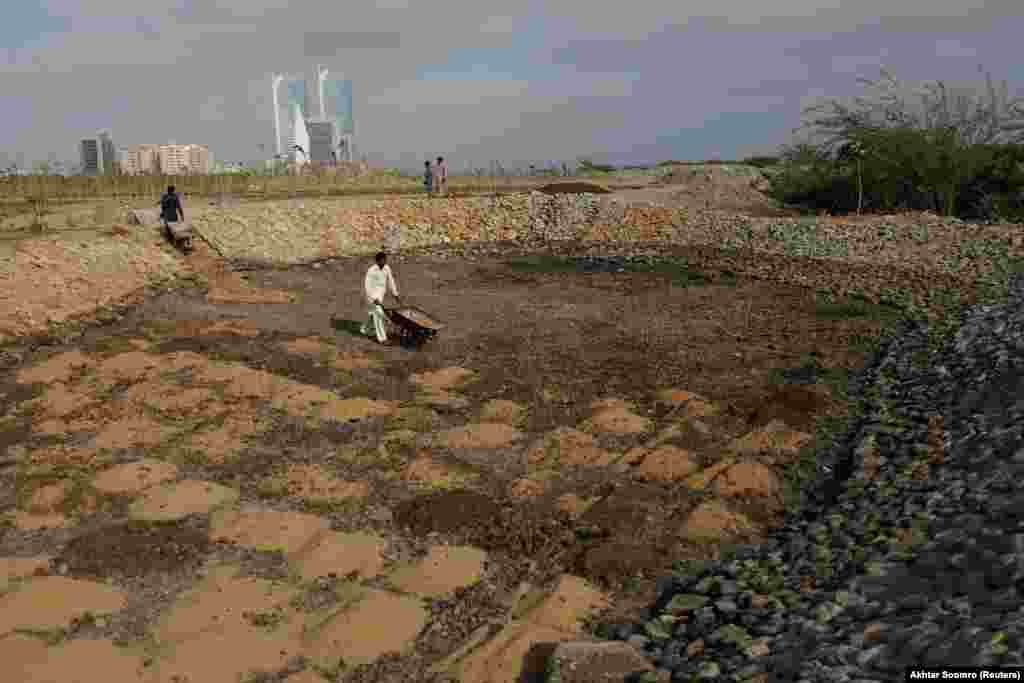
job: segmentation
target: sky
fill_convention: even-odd
[[[857,78],[877,76],[882,65],[904,80],[979,81],[979,65],[1010,86],[1010,94],[1024,94],[1024,60],[1018,47],[1024,31],[1024,3],[1019,0],[644,0],[598,3],[591,0],[377,0],[163,0],[20,0],[6,9],[0,27],[0,164],[51,159],[76,161],[78,140],[109,128],[117,145],[174,141],[208,144],[216,160],[250,161],[270,155],[274,142],[270,73],[311,72],[318,63],[354,83],[357,150],[375,164],[419,168],[423,159],[444,155],[453,169],[484,168],[497,159],[507,166],[587,158],[606,163],[644,163],[667,159],[737,158],[773,152],[791,140],[804,108],[819,98],[848,97],[864,91]]]

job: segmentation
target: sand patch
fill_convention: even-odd
[[[21,531],[36,531],[50,529],[64,528],[71,525],[71,521],[64,515],[60,513],[34,513],[21,510],[15,510],[12,516],[12,520],[16,528]]]
[[[480,417],[480,422],[497,422],[511,425],[515,425],[521,422],[525,415],[525,408],[521,405],[512,401],[498,399],[486,402],[481,408]]]
[[[39,412],[42,416],[56,418],[63,418],[74,413],[93,406],[97,403],[96,399],[87,393],[71,389],[61,382],[51,386],[38,398],[28,403],[30,408]]]
[[[345,578],[355,573],[365,580],[380,575],[384,564],[383,555],[385,540],[373,533],[346,533],[328,532],[317,537],[294,561],[299,573],[307,580],[329,575]]]
[[[281,344],[285,351],[292,354],[315,358],[323,361],[335,369],[344,370],[359,370],[380,367],[379,362],[359,352],[341,351],[334,345],[313,337],[295,339]]]
[[[322,420],[331,420],[339,422],[389,416],[397,410],[397,406],[394,402],[372,400],[364,397],[355,397],[357,398],[343,399],[333,398],[319,408],[316,415]]]
[[[33,645],[20,658],[21,670],[15,679],[20,683],[79,683],[100,679],[105,683],[137,683],[146,678],[146,671],[141,657],[107,640],[83,638],[64,642],[51,648],[44,647],[41,652]]]
[[[473,474],[458,472],[421,452],[419,456],[402,469],[401,476],[406,481],[423,485],[430,488],[450,488],[461,484],[473,478]]]
[[[237,681],[253,671],[276,671],[284,668],[290,659],[302,654],[302,621],[288,602],[296,596],[296,589],[263,579],[236,576],[234,568],[218,568],[195,588],[179,598],[154,631],[158,642],[167,647],[167,653],[157,664],[155,683],[179,683],[183,681]]]
[[[728,497],[774,498],[780,494],[781,486],[778,476],[770,467],[758,462],[740,462],[725,470],[715,483],[716,492],[721,496]]]
[[[253,415],[236,413],[229,414],[220,426],[196,432],[185,440],[183,445],[185,449],[201,453],[206,462],[222,464],[237,456],[245,447],[245,440],[265,430],[268,426],[258,421]]]
[[[124,608],[127,603],[126,595],[119,589],[105,584],[56,576],[33,577],[16,590],[0,598],[0,638],[16,629],[35,631],[47,631],[64,627],[87,612],[95,616],[107,615]]]
[[[186,370],[208,365],[210,362],[208,358],[200,354],[189,351],[178,351],[163,356],[163,361],[161,365],[161,370],[174,371]]]
[[[214,483],[197,480],[184,480],[174,484],[163,484],[146,490],[141,497],[132,504],[128,514],[134,519],[157,522],[178,520],[192,514],[205,514],[218,507],[236,501],[239,496],[237,491]]]
[[[107,469],[101,472],[94,478],[92,485],[97,491],[104,494],[133,495],[151,487],[178,478],[178,468],[174,464],[154,459],[145,459],[139,461],[118,465]]]
[[[131,351],[113,356],[102,361],[96,367],[97,376],[101,379],[106,379],[115,381],[138,381],[143,379],[162,363],[160,356],[140,351]]]
[[[745,435],[733,441],[729,446],[729,451],[738,455],[755,456],[767,456],[777,463],[781,464],[794,461],[799,455],[801,448],[814,440],[812,435],[792,429],[779,420],[773,420],[764,426]]]
[[[136,447],[150,447],[159,445],[175,434],[174,430],[147,416],[131,416],[104,425],[95,438],[93,445],[96,449],[124,449]]]
[[[251,624],[246,617],[246,612],[270,610],[284,607],[297,593],[295,588],[265,579],[239,576],[237,567],[221,566],[215,568],[195,587],[178,597],[174,604],[152,632],[160,643],[178,643],[214,632],[235,629],[245,630]]]
[[[636,470],[636,477],[643,481],[658,482],[670,482],[681,481],[700,469],[700,465],[689,451],[673,446],[662,446],[646,453]]]
[[[520,499],[533,498],[542,495],[546,489],[545,483],[535,479],[525,478],[521,478],[512,482],[509,487],[509,495],[515,499]]]
[[[204,327],[201,334],[209,336],[212,335],[222,335],[227,334],[251,338],[258,337],[261,333],[261,329],[254,324],[251,320],[243,318],[236,318],[217,321]]]
[[[342,611],[321,628],[319,635],[308,652],[317,664],[328,669],[335,669],[342,660],[348,666],[356,667],[371,663],[385,654],[406,652],[411,648],[415,639],[428,621],[428,613],[418,599],[393,594],[385,591],[370,589],[362,600],[353,607]]]
[[[69,446],[64,444],[56,444],[48,447],[29,450],[25,452],[24,461],[28,464],[34,466],[79,466],[91,464],[97,453],[94,448]]]
[[[573,428],[561,427],[543,436],[539,442],[530,447],[526,454],[527,463],[532,466],[539,466],[555,462],[566,465],[583,466],[605,466],[614,462],[614,455],[597,446],[597,440],[591,435]]]
[[[274,511],[251,507],[246,507],[240,510],[224,510],[212,515],[209,537],[212,542],[226,542],[260,550],[279,551],[290,557],[299,553],[319,535],[329,530],[330,522],[322,517],[303,513]]]
[[[426,597],[441,597],[477,583],[482,576],[486,553],[480,549],[469,546],[455,546],[435,545],[430,548],[426,557],[415,564],[397,570],[389,576],[389,582],[403,592]]]
[[[56,355],[39,364],[19,370],[16,376],[16,381],[20,384],[27,384],[40,383],[51,384],[68,381],[77,370],[93,364],[94,360],[80,351],[71,351]]]
[[[370,487],[367,481],[349,481],[336,478],[318,465],[290,464],[283,477],[283,484],[289,494],[299,497],[311,502],[321,502],[332,503],[352,499],[364,499],[370,494]]]
[[[34,575],[38,572],[45,573],[49,565],[50,556],[39,556],[35,557],[0,557],[0,593],[6,592],[12,581]],[[0,661],[5,661],[1,655]]]
[[[441,447],[453,449],[470,448],[498,448],[507,446],[523,436],[519,431],[506,424],[494,422],[473,424],[447,430],[437,435],[436,444]]]
[[[466,383],[476,376],[474,372],[464,368],[453,366],[430,372],[417,373],[410,376],[410,380],[425,392],[440,392],[449,390]]]
[[[586,425],[587,429],[605,433],[625,435],[642,433],[651,430],[652,423],[650,419],[636,414],[632,405],[619,399],[605,399],[594,402],[591,407],[595,411]]]
[[[705,501],[688,515],[683,531],[683,537],[687,540],[694,543],[710,543],[717,542],[738,536],[747,536],[757,532],[757,526],[743,514],[732,510],[724,502],[717,500]]]
[[[78,420],[69,420],[57,418],[46,420],[33,424],[35,433],[48,436],[64,435],[78,431],[88,431],[92,429],[96,426],[94,422],[82,419]]]
[[[41,514],[52,512],[65,501],[72,487],[71,482],[66,480],[43,486],[35,490],[32,494],[27,504],[27,510],[32,513]]]
[[[214,399],[214,394],[208,388],[184,388],[177,384],[155,378],[135,385],[125,392],[123,400],[134,406],[144,406],[166,413],[180,413],[189,414],[197,412],[200,407]]]

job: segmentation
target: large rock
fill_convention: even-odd
[[[653,670],[653,666],[631,646],[622,642],[598,642],[575,641],[560,643],[549,658],[546,683],[624,683],[637,674]]]

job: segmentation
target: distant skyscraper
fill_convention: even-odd
[[[306,160],[353,160],[355,127],[353,108],[352,81],[328,78],[329,69],[319,65],[313,73],[311,79],[307,76],[272,76],[275,135],[275,149],[283,149],[291,159],[303,161],[295,158],[295,145],[301,146],[306,153]],[[280,123],[283,106],[288,123],[283,131]],[[284,103],[279,100],[279,87],[283,83],[285,87]],[[329,138],[330,150],[325,152],[322,147]],[[310,137],[308,144],[301,144],[307,133]],[[322,125],[331,121],[331,126]]]
[[[111,175],[114,171],[114,165],[117,160],[117,152],[109,131],[101,131],[98,135],[102,152],[101,171],[104,175]]]
[[[335,126],[332,120],[324,121],[310,121],[307,126],[310,140],[309,159],[314,162],[327,164],[336,160],[337,136],[335,132]]]
[[[98,138],[87,138],[80,141],[80,155],[81,159],[82,173],[86,175],[100,175],[103,165],[103,154],[101,142]]]

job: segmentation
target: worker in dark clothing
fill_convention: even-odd
[[[161,208],[161,220],[166,224],[185,220],[182,204],[179,197],[175,191],[175,187],[172,185],[167,188],[167,193],[162,196],[159,204]]]
[[[172,184],[162,197],[159,203],[161,210],[161,221],[165,231],[172,240],[176,242],[174,233],[170,227],[170,223],[184,222],[185,218],[183,209],[179,195],[175,192],[175,188]],[[183,245],[185,249],[191,250],[192,246],[191,235],[183,237]]]

